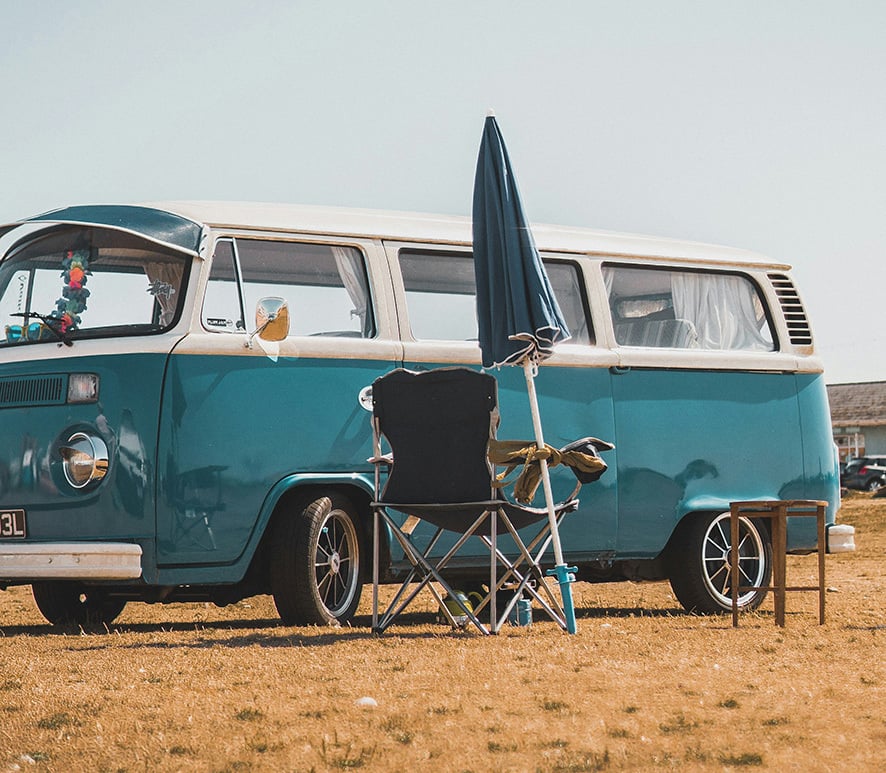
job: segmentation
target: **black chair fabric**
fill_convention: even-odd
[[[383,501],[393,503],[448,503],[491,500],[493,496],[491,481],[492,470],[486,456],[489,438],[497,421],[497,386],[494,377],[475,371],[454,368],[415,373],[407,370],[396,370],[376,380],[373,386],[374,411],[381,433],[387,440],[394,454],[394,463],[382,495]]]
[[[399,369],[377,379],[373,385],[374,414],[381,434],[387,439],[393,453],[393,465],[379,501],[385,506],[413,515],[448,530],[463,532],[487,509],[500,507],[506,511],[515,528],[520,530],[547,517],[547,509],[520,505],[510,502],[493,485],[495,470],[488,458],[489,441],[494,438],[499,421],[496,379],[488,374],[457,367],[418,372]],[[489,534],[490,524],[478,526],[477,534]]]

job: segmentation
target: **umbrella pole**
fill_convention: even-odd
[[[574,573],[577,567],[567,567],[563,557],[555,510],[549,470],[546,459],[540,459],[540,470],[551,532],[556,567],[548,573],[556,577],[560,587],[567,627],[569,634],[575,634],[577,630],[571,586],[575,579]],[[524,373],[526,380],[536,444],[539,449],[545,447],[537,398],[534,384],[535,368],[528,356],[523,361]]]

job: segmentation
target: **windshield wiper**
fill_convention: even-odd
[[[17,312],[10,315],[22,317],[26,320],[33,318],[39,319],[47,329],[51,331],[61,344],[70,347],[72,346],[72,342],[65,332],[63,332],[55,326],[62,321],[57,318],[44,315],[34,312]],[[26,331],[23,331],[25,338],[27,335]]]

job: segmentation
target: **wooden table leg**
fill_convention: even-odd
[[[775,515],[772,519],[773,533],[773,565],[775,593],[775,610],[776,626],[785,627],[786,587],[786,510],[785,506],[779,506]]]
[[[820,505],[817,509],[818,541],[818,560],[819,582],[819,625],[825,624],[825,596],[826,592],[825,569],[825,555],[827,547],[826,542],[825,507]]]
[[[733,627],[738,627],[738,589],[740,584],[739,569],[738,537],[739,529],[739,521],[737,507],[733,505],[730,511],[730,560],[731,566],[730,577],[732,612],[732,621]]]

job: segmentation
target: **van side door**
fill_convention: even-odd
[[[415,370],[460,366],[481,369],[475,299],[476,289],[473,260],[469,247],[386,242],[385,247],[391,266],[396,298],[401,299],[397,310],[404,351],[404,367]],[[596,346],[584,268],[579,257],[544,255],[547,272],[572,334],[571,341],[558,345],[553,356],[543,363],[535,380],[545,441],[558,448],[587,435],[613,440],[614,430],[609,368],[617,362],[614,354]],[[581,504],[579,512],[566,518],[561,532],[564,550],[573,562],[609,558],[615,546],[616,512],[615,458],[612,451],[604,456],[611,469],[598,481],[584,487],[579,495]],[[504,367],[491,372],[497,380],[501,423],[497,434],[500,439],[534,439],[525,378],[521,367]],[[566,497],[576,483],[569,469],[555,468],[552,472],[555,497]]]
[[[235,233],[217,239],[192,331],[171,354],[165,383],[160,435],[157,535],[158,565],[212,564],[223,567],[248,559],[264,525],[257,523],[274,485],[292,473],[321,476],[372,470],[366,459],[372,454],[370,416],[358,401],[361,390],[400,363],[403,351],[396,337],[387,265],[375,241]],[[288,301],[291,328],[285,340],[271,344],[251,335],[257,327],[253,318],[259,298],[276,296]]]
[[[615,258],[602,264],[611,315],[610,335],[620,360],[613,384],[619,467],[619,557],[652,558],[664,548],[679,518],[691,511],[722,512],[730,501],[757,499],[788,499],[804,497],[804,467],[795,356],[781,352],[762,290],[748,273],[723,267],[679,267],[650,263],[619,263]]]

